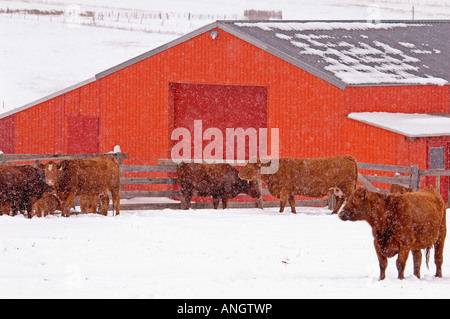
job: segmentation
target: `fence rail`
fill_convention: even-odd
[[[108,155],[114,155],[120,163],[121,181],[121,197],[123,201],[121,208],[125,210],[174,209],[181,209],[179,199],[180,193],[177,189],[178,180],[176,176],[177,165],[169,159],[159,159],[157,165],[124,165],[122,160],[129,159],[129,155],[124,153],[80,154],[6,154],[0,153],[0,165],[8,165],[14,163],[32,162],[37,163],[41,161],[58,160],[73,158],[87,158]],[[418,165],[404,166],[364,163],[358,163],[358,181],[369,190],[386,193],[391,184],[396,184],[418,190],[422,183],[422,176],[434,176],[436,180],[436,188],[440,188],[440,177],[450,177],[450,170],[420,170]],[[267,198],[263,202],[249,201],[228,201],[228,208],[256,208],[279,207],[279,201],[273,198]],[[324,206],[333,207],[333,200],[323,199],[302,199],[296,201],[296,206]],[[195,202],[190,206],[195,209],[212,208],[212,202]],[[230,164],[236,166],[243,166],[246,162],[237,162],[231,161]],[[270,195],[267,189],[263,188],[261,193],[265,196]],[[146,199],[150,202],[133,201],[132,199]],[[161,199],[151,203],[155,198]],[[144,190],[137,188],[149,188]]]

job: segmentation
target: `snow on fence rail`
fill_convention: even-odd
[[[157,165],[124,165],[122,161],[129,158],[129,154],[121,153],[89,154],[4,154],[0,152],[0,165],[30,162],[38,163],[41,161],[58,160],[74,158],[87,158],[105,155],[113,155],[119,160],[121,175],[121,209],[126,210],[171,209],[181,209],[179,198],[180,193],[177,187],[178,181],[176,177],[176,164],[168,159],[159,159]],[[434,176],[436,180],[436,188],[440,188],[440,176],[450,177],[450,170],[420,170],[418,165],[404,166],[364,163],[358,163],[358,181],[368,190],[387,193],[390,184],[398,184],[419,191],[422,176]],[[228,202],[228,208],[258,208],[279,207],[279,200],[271,196],[266,188],[261,190],[265,201],[232,201]],[[335,201],[324,199],[302,199],[296,201],[296,206],[327,206],[332,209]],[[212,208],[212,202],[193,202],[191,206],[194,209]],[[237,162],[231,161],[230,164],[234,166],[245,166],[244,161]]]

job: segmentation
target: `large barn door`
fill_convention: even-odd
[[[185,84],[173,83],[170,88],[173,106],[174,122],[174,128],[186,128],[191,132],[191,136],[194,137],[194,121],[202,120],[202,133],[209,128],[217,128],[222,132],[223,138],[223,158],[226,158],[225,154],[226,150],[226,128],[242,128],[245,130],[249,128],[255,128],[257,132],[261,128],[267,128],[267,87],[254,86],[219,85]],[[249,153],[247,140],[245,154],[247,159]],[[212,141],[204,140],[202,149]],[[193,158],[194,152],[192,144],[191,158]],[[237,150],[235,149],[234,154],[236,159]]]
[[[91,116],[77,115],[75,116],[67,116],[68,122],[68,132],[67,149],[67,153],[72,154],[92,154],[99,153],[99,116]]]

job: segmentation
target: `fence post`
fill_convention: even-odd
[[[118,150],[118,152],[116,152],[116,157],[118,161],[119,167],[120,168],[122,166],[123,162],[122,154],[120,148],[116,149],[116,147],[115,146],[115,150]],[[124,186],[121,182],[120,185],[120,191],[124,191]],[[119,177],[122,178],[123,178],[123,172],[121,171],[119,171]]]
[[[1,150],[0,152],[0,165],[5,165],[4,158],[4,154]]]
[[[414,191],[418,191],[420,188],[420,181],[419,166],[414,164],[412,166],[411,164],[410,181],[410,188],[414,189],[412,190]]]

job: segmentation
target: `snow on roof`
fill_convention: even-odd
[[[381,128],[403,135],[410,137],[422,137],[445,136],[450,136],[450,115],[407,113],[370,112],[362,112],[358,113],[349,113],[348,118]]]
[[[254,22],[242,21],[232,23],[233,27],[244,33],[252,38],[256,38],[302,65],[305,70],[320,77],[325,80],[342,88],[348,85],[447,85],[450,81],[450,76],[445,70],[450,69],[450,46],[447,40],[450,29],[450,21],[414,21],[370,23],[358,21],[349,21],[345,22],[333,21],[320,22],[284,21]]]

